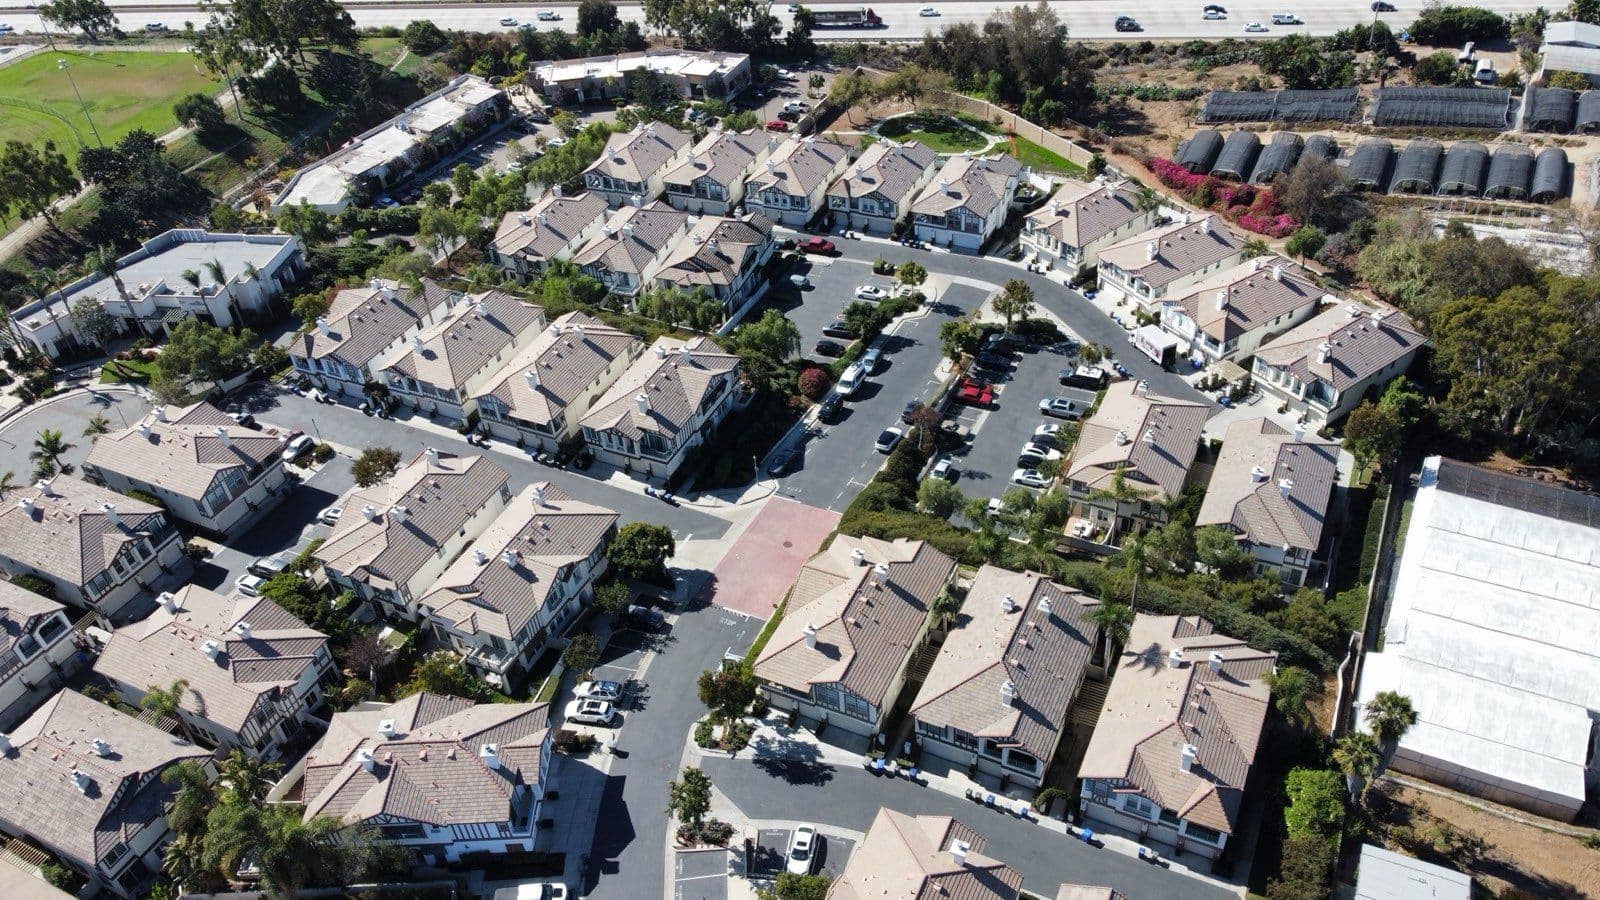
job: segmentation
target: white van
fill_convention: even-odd
[[[1497,73],[1492,59],[1485,58],[1478,61],[1473,76],[1476,81],[1483,84],[1494,84],[1497,80]]]
[[[835,389],[842,397],[849,398],[867,379],[867,373],[860,362],[856,362],[847,368],[836,385]]]
[[[1457,59],[1458,65],[1466,65],[1474,63],[1475,59],[1475,43],[1469,41],[1464,46],[1458,55]]]

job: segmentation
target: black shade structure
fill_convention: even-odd
[[[1359,143],[1352,153],[1346,172],[1347,178],[1355,190],[1382,191],[1386,184],[1394,154],[1392,142],[1382,138],[1369,138]]]
[[[1590,90],[1582,93],[1578,98],[1576,106],[1575,129],[1582,132],[1591,133],[1600,129],[1600,91]]]
[[[1572,130],[1577,110],[1578,96],[1573,90],[1560,88],[1529,88],[1528,110],[1524,120],[1524,129],[1530,131],[1565,133]]]
[[[1505,89],[1471,88],[1395,87],[1376,89],[1371,110],[1372,125],[1382,127],[1458,127],[1503,130],[1508,126],[1511,94]]]
[[[1260,138],[1252,131],[1235,131],[1228,136],[1210,174],[1216,177],[1242,181],[1250,174],[1261,147]]]
[[[1355,120],[1359,98],[1358,89],[1351,88],[1322,90],[1246,91],[1214,91],[1208,94],[1199,117],[1200,122],[1209,124],[1253,122],[1349,122]]]
[[[1319,157],[1330,161],[1336,159],[1339,151],[1338,143],[1331,135],[1317,134],[1306,139],[1303,151],[1302,158]]]
[[[1559,148],[1548,148],[1539,153],[1535,161],[1531,193],[1529,198],[1535,202],[1548,203],[1566,195],[1568,159],[1565,151]]]
[[[1175,162],[1196,174],[1209,173],[1223,148],[1224,140],[1220,132],[1208,129],[1198,132],[1185,141],[1179,148]]]
[[[1489,163],[1489,152],[1482,143],[1475,141],[1460,141],[1451,145],[1445,153],[1437,184],[1436,192],[1441,195],[1478,196],[1484,192],[1485,180]]]
[[[1530,149],[1522,145],[1506,144],[1496,149],[1490,161],[1484,194],[1485,199],[1504,200],[1526,200],[1529,195],[1533,176],[1534,158]]]
[[[1304,146],[1304,142],[1300,135],[1293,132],[1279,132],[1261,152],[1249,179],[1252,184],[1261,185],[1269,184],[1280,174],[1286,173],[1292,169],[1301,156]]]
[[[1416,140],[1401,150],[1396,161],[1393,180],[1390,187],[1390,192],[1432,194],[1435,190],[1443,149],[1438,142],[1430,140]]]

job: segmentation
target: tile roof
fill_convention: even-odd
[[[1139,195],[1128,181],[1111,182],[1100,179],[1088,182],[1068,179],[1045,205],[1028,214],[1027,219],[1033,228],[1050,234],[1067,246],[1082,248],[1147,214],[1139,206]]]
[[[1337,479],[1337,446],[1319,441],[1298,439],[1287,430],[1263,417],[1237,421],[1229,426],[1195,525],[1231,525],[1250,541],[1267,546],[1289,546],[1314,551],[1320,545],[1332,491]]]
[[[1063,883],[1059,888],[1055,900],[1126,900],[1126,895],[1110,887]]]
[[[226,413],[208,402],[203,401],[180,409],[157,408],[132,427],[96,437],[85,463],[149,485],[155,485],[185,497],[200,501],[220,473],[241,467],[249,477],[253,470],[278,460],[284,446],[277,437],[239,427]]]
[[[108,568],[123,546],[167,525],[163,511],[144,502],[69,476],[58,476],[48,481],[49,492],[37,485],[14,490],[17,500],[0,505],[0,555],[70,583],[81,585]],[[103,506],[114,505],[117,524]]]
[[[613,212],[600,232],[589,239],[572,257],[573,263],[581,267],[592,267],[605,271],[639,275],[664,249],[675,233],[686,228],[691,216],[658,201],[642,207],[626,205]]]
[[[1192,224],[1179,221],[1138,234],[1105,248],[1098,254],[1101,263],[1109,263],[1144,281],[1153,288],[1159,288],[1243,251],[1245,239],[1211,215],[1204,215]]]
[[[807,137],[790,139],[781,143],[748,180],[746,187],[747,195],[753,195],[763,190],[772,189],[790,196],[803,197],[825,185],[835,170],[849,158],[849,148],[842,144]]]
[[[440,577],[418,602],[428,606],[436,617],[451,621],[460,632],[489,634],[511,641],[543,608],[551,590],[568,568],[594,554],[614,527],[620,515],[609,509],[573,499],[567,492],[545,481],[524,488],[475,542]],[[514,561],[507,562],[506,553],[515,553]]]
[[[592,386],[618,357],[633,358],[643,350],[643,344],[634,336],[581,312],[571,312],[559,317],[514,356],[503,371],[486,384],[476,397],[494,396],[506,406],[510,415],[520,420],[540,425],[547,424],[564,411],[568,404]],[[535,372],[536,384],[530,382],[528,372]]]
[[[624,181],[643,184],[689,146],[692,139],[690,135],[664,123],[651,121],[637,126],[629,132],[609,135],[605,148],[600,155],[584,172],[585,176],[593,173]]]
[[[1255,759],[1271,693],[1265,679],[1275,666],[1276,654],[1255,649],[1240,640],[1215,633],[1210,622],[1200,618],[1137,615],[1079,771],[1079,778],[1127,780],[1148,799],[1188,820],[1230,834],[1234,831],[1249,771]],[[1195,748],[1195,762],[1188,773],[1180,765],[1184,745]],[[1168,661],[1174,649],[1182,653],[1177,667]]]
[[[518,784],[534,785],[540,781],[541,749],[550,728],[547,703],[476,704],[466,699],[420,692],[388,705],[369,704],[334,715],[325,735],[304,758],[305,820],[327,815],[353,825],[384,814],[438,826],[504,822],[510,818],[512,793]],[[481,755],[485,745],[493,745],[499,765],[492,768]],[[379,730],[384,721],[393,725],[394,737],[387,737]],[[362,757],[369,758],[372,769],[367,771]]]
[[[1207,334],[1219,341],[1228,341],[1266,326],[1281,316],[1314,306],[1329,295],[1303,268],[1277,255],[1254,258],[1208,276],[1185,290],[1184,295],[1164,301],[1176,305]]]
[[[949,631],[910,711],[919,721],[954,727],[971,734],[1015,745],[1047,764],[1053,758],[1072,702],[1077,694],[1101,631],[1087,618],[1100,602],[1035,572],[1017,573],[986,564],[976,574],[954,627]],[[1003,685],[1010,683],[1014,701],[1002,698]]]
[[[309,359],[333,358],[355,367],[364,367],[411,329],[418,327],[431,310],[448,300],[449,292],[431,281],[424,279],[420,294],[401,289],[398,282],[373,279],[367,286],[340,290],[335,296],[326,315],[320,319],[318,326],[295,338],[290,347],[290,354]],[[326,320],[326,333],[321,325]]]
[[[753,129],[742,132],[712,131],[692,148],[686,158],[665,172],[663,178],[665,184],[688,186],[702,179],[724,186],[729,186],[745,178],[761,156],[769,150],[769,141]]]
[[[509,473],[483,456],[463,456],[427,449],[383,483],[355,491],[343,505],[349,514],[343,517],[314,555],[331,569],[386,590],[408,582],[441,547],[509,483]],[[370,519],[365,514],[369,505],[374,513]]]
[[[984,855],[986,841],[966,824],[945,815],[912,816],[882,807],[827,895],[830,900],[1016,900],[1020,894],[1023,876],[1004,863]],[[963,862],[957,862],[950,850],[958,839],[969,845]]]
[[[685,341],[664,336],[657,339],[650,350],[637,359],[591,408],[582,420],[582,426],[596,430],[614,430],[635,441],[647,432],[674,437],[691,421],[718,377],[736,377],[739,364],[738,356],[726,352],[708,337],[696,337]],[[640,411],[639,396],[647,397],[647,410]]]
[[[461,390],[471,376],[478,372],[528,329],[542,324],[546,310],[503,291],[494,289],[465,297],[452,313],[420,331],[402,353],[384,367],[384,371],[394,371],[437,387]]]
[[[67,688],[57,693],[9,734],[11,748],[0,755],[0,818],[39,842],[91,868],[117,843],[126,841],[161,815],[176,790],[160,780],[159,773],[177,762],[209,759],[212,753]],[[88,776],[86,791],[76,787],[74,770]],[[104,757],[93,748],[96,738],[110,745]]]
[[[309,670],[318,669],[317,654],[328,644],[328,638],[268,599],[221,595],[190,584],[169,597],[175,611],[165,608],[169,595],[147,619],[115,630],[94,667],[97,673],[140,692],[153,684],[164,689],[181,679],[189,683],[181,704],[190,714],[239,733],[259,706],[291,688]],[[213,660],[204,649],[213,642],[219,651]]]
[[[997,212],[1003,212],[1021,172],[1021,165],[1012,157],[1002,154],[986,157],[971,156],[963,154],[948,159],[930,184],[924,187],[913,204],[912,211],[919,214],[942,216],[954,209],[964,208],[987,220]]]
[[[565,197],[553,192],[546,194],[527,211],[508,213],[502,218],[490,246],[503,257],[522,256],[536,260],[552,260],[561,253],[576,250],[575,243],[596,222],[608,216],[608,205],[604,197],[596,193],[585,192],[574,197]]]
[[[1068,467],[1068,480],[1085,482],[1091,490],[1109,488],[1119,467],[1124,470],[1128,486],[1162,500],[1180,495],[1197,451],[1202,428],[1212,409],[1206,403],[1168,398],[1140,388],[1141,382],[1126,380],[1111,384],[1094,414],[1084,421]]]
[[[938,160],[937,154],[930,148],[920,143],[900,144],[881,139],[867,148],[850,167],[831,184],[827,192],[830,197],[856,198],[878,196],[896,205],[902,214],[908,207],[908,196]]]
[[[754,665],[758,677],[804,693],[814,684],[836,682],[860,698],[881,707],[893,680],[923,632],[932,603],[947,585],[954,572],[956,562],[927,543],[902,538],[892,542],[840,534],[801,568],[788,602],[788,611]],[[807,646],[806,628],[816,629],[815,646]],[[879,565],[887,567],[885,576],[876,572]]]
[[[0,580],[0,656],[7,654],[21,637],[31,631],[38,620],[59,611],[65,611],[65,605],[17,586],[7,581]]]
[[[755,266],[759,248],[772,239],[772,223],[760,214],[753,214],[743,219],[706,215],[691,228],[686,239],[678,243],[666,256],[656,277],[686,289],[704,286],[726,286],[732,284],[742,272]]]
[[[1427,340],[1403,313],[1388,307],[1351,303],[1327,310],[1259,348],[1256,355],[1264,362],[1278,368],[1286,368],[1302,383],[1320,380],[1339,392],[1360,383],[1420,347]],[[1319,361],[1320,347],[1325,343],[1330,347],[1326,361]]]

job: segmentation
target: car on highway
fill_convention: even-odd
[[[145,25],[145,31],[153,33],[163,33],[168,30],[167,26],[162,22],[156,21],[158,22],[150,22]]]
[[[580,698],[569,702],[565,709],[565,719],[569,721],[597,725],[610,726],[616,718],[616,710],[610,701],[591,698]]]
[[[1290,13],[1276,13],[1271,15],[1271,23],[1278,25],[1299,25],[1304,23],[1296,14]]]
[[[1115,21],[1114,26],[1116,31],[1121,32],[1136,32],[1142,30],[1141,26],[1133,17],[1127,16],[1118,16]]]
[[[846,350],[845,346],[836,341],[823,339],[816,342],[812,351],[819,356],[836,358],[842,356]]]
[[[1039,411],[1046,415],[1072,420],[1080,419],[1087,410],[1087,406],[1072,398],[1066,397],[1055,397],[1040,400]]]
[[[954,482],[959,476],[959,471],[948,457],[943,457],[937,460],[930,471],[930,477],[948,482]]]
[[[514,27],[518,25],[518,21],[515,17],[505,16],[498,21],[501,26]]]
[[[1245,25],[1243,30],[1247,33],[1266,33],[1270,30],[1264,25],[1257,22],[1250,22]]]
[[[1396,7],[1391,3],[1384,0],[1375,0],[1371,5],[1371,10],[1376,13],[1387,12],[1392,12],[1396,11]]]
[[[235,581],[235,587],[240,594],[249,597],[256,597],[260,595],[260,591],[266,580],[258,575],[246,573],[239,576]]]
[[[311,451],[315,442],[311,435],[301,434],[288,441],[281,455],[284,462],[293,462]]]
[[[14,26],[7,23],[0,23],[0,34],[10,34],[15,31]]]
[[[1225,12],[1212,9],[1207,9],[1202,13],[1202,18],[1206,20],[1224,20],[1228,17]]]
[[[992,405],[994,398],[993,386],[977,379],[967,378],[956,391],[956,399],[960,402],[973,406],[986,407]]]
[[[1013,473],[1010,482],[1026,487],[1043,489],[1049,486],[1050,479],[1043,475],[1035,468],[1018,468]]]
[[[832,320],[821,332],[828,337],[854,339],[858,337],[859,333],[856,329],[843,319]]]
[[[816,859],[815,848],[817,833],[814,825],[799,825],[794,831],[790,841],[786,857],[786,871],[791,874],[802,876],[809,876],[815,868]]]
[[[543,10],[538,13],[537,18],[541,21],[558,21],[562,18],[560,14],[552,10]]]
[[[883,430],[875,441],[875,448],[878,452],[887,454],[892,452],[904,437],[904,430],[892,426]]]
[[[936,17],[940,16],[940,12],[935,7],[931,6],[924,6],[919,8],[918,12],[919,16],[926,17]]]
[[[786,132],[789,130],[789,123],[781,119],[771,119],[764,124],[767,131]]]
[[[854,296],[858,299],[876,302],[881,301],[890,297],[888,291],[880,287],[869,285],[861,285],[856,288]]]
[[[334,505],[325,508],[318,513],[317,521],[323,524],[331,526],[336,525],[341,518],[343,510],[342,506]]]
[[[843,398],[835,392],[830,392],[819,405],[817,417],[820,422],[831,423],[836,419],[843,406]]]
[[[574,695],[581,699],[596,699],[615,703],[621,697],[623,686],[620,682],[606,680],[590,680],[579,683],[574,690]]]
[[[833,254],[836,250],[836,246],[832,241],[818,237],[809,237],[798,242],[796,246],[801,252],[809,254]]]

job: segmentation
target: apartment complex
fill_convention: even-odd
[[[1165,397],[1151,392],[1143,381],[1125,380],[1111,384],[1095,413],[1085,420],[1065,471],[1069,496],[1098,529],[1107,530],[1106,543],[1116,544],[1128,530],[1166,522],[1165,502],[1181,496],[1199,447],[1199,439],[1211,409],[1206,403]]]
[[[752,84],[753,77],[750,57],[746,54],[716,51],[693,51],[681,49],[652,49],[639,52],[574,59],[537,61],[529,66],[531,86],[549,102],[556,105],[581,104],[611,99],[626,94],[638,72],[648,72],[659,83],[671,84],[685,99],[730,99]]]
[[[912,221],[917,239],[962,252],[977,253],[1006,220],[1023,171],[1017,160],[1005,154],[982,157],[963,154],[948,159],[935,177],[917,196],[911,207]]]
[[[392,356],[375,373],[403,405],[433,415],[441,414],[460,421],[476,410],[472,397],[498,371],[518,348],[527,344],[544,327],[545,309],[500,290],[491,290],[454,300],[451,311],[410,337],[396,355]]]
[[[314,328],[293,339],[287,351],[295,370],[310,377],[326,392],[360,398],[367,384],[376,382],[378,372],[407,348],[409,339],[447,313],[456,295],[425,278],[419,291],[402,290],[398,282],[372,279],[366,286],[337,291],[326,314],[317,319]]]
[[[920,143],[900,144],[881,139],[868,147],[827,189],[827,204],[838,226],[879,235],[891,235],[898,224],[907,220],[915,197],[936,176],[938,157],[932,149]]]
[[[1341,307],[1332,307],[1258,348],[1252,367],[1253,384],[1288,410],[1297,412],[1310,421],[1333,422],[1345,416],[1366,398],[1377,395],[1391,381],[1408,370],[1428,340],[1402,312],[1386,306],[1349,303]]]
[[[1156,205],[1144,203],[1137,188],[1127,181],[1109,181],[1102,176],[1089,183],[1067,178],[1045,205],[1036,209],[1026,217],[1020,239],[1023,246],[1051,268],[1060,270],[1073,278],[1097,264],[1099,251],[1129,235],[1147,230],[1156,223]]]

